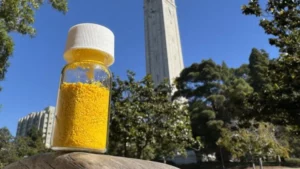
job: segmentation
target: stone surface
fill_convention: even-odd
[[[154,162],[142,160],[127,158],[96,154],[75,152],[71,153],[52,153],[42,154],[26,158],[19,161],[11,164],[5,167],[4,169],[177,169],[176,167],[170,166],[165,164]]]

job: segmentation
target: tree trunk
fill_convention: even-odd
[[[124,151],[123,155],[124,157],[128,157],[127,154],[127,135],[124,136],[124,141],[123,145]]]
[[[137,157],[138,159],[142,159],[143,152],[146,147],[147,147],[149,140],[150,139],[147,139],[145,144],[143,146],[139,146],[141,145],[138,141],[136,142],[137,152]]]
[[[280,167],[281,165],[281,158],[278,154],[278,161]]]
[[[225,169],[224,161],[223,156],[222,149],[220,147],[220,153],[222,165],[222,169]]]
[[[256,163],[252,162],[253,169],[256,169],[255,164]]]
[[[262,158],[259,158],[259,161],[260,169],[263,169],[263,163]]]
[[[138,144],[136,144],[137,148],[137,157],[135,158],[142,159],[142,153],[143,149],[140,147],[138,147]]]
[[[251,155],[252,161],[252,163],[253,169],[256,169],[255,165],[255,161],[253,155]]]

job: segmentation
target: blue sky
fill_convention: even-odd
[[[36,14],[36,22],[34,25],[37,29],[37,34],[34,39],[24,36],[13,34],[15,45],[14,55],[10,60],[11,64],[5,80],[0,83],[4,90],[0,92],[0,102],[3,106],[0,112],[0,127],[7,126],[15,136],[18,119],[32,112],[39,111],[50,105],[55,106],[57,93],[59,82],[60,72],[65,63],[63,59],[63,52],[67,35],[68,29],[72,26],[79,23],[89,22],[101,24],[110,28],[115,34],[116,39],[115,54],[115,62],[111,69],[115,74],[124,77],[126,74],[126,70],[131,70],[137,73],[137,79],[142,78],[145,74],[145,58],[143,10],[143,0],[70,0],[69,5],[69,11],[66,15],[56,12],[47,4],[42,7]],[[233,0],[220,0],[216,1],[208,0],[177,0],[177,5],[185,67],[195,62],[199,62],[203,59],[211,58],[218,63],[225,61],[230,67],[237,67],[243,63],[247,63],[250,52],[253,47],[264,49],[269,52],[271,57],[276,57],[278,54],[278,50],[268,44],[268,37],[258,25],[258,19],[254,17],[242,15],[240,8],[242,4],[247,2],[247,0],[231,1]]]

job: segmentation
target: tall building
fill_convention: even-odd
[[[169,83],[172,84],[175,78],[179,76],[181,71],[184,67],[182,53],[180,37],[178,22],[176,5],[175,4],[175,0],[144,0],[145,39],[146,49],[146,68],[147,74],[151,74],[154,82],[156,85],[162,82],[165,78],[169,79]]]
[[[48,149],[50,147],[52,131],[54,121],[55,111],[55,107],[50,106],[39,112],[33,112],[26,116],[20,119],[19,118],[16,136],[26,136],[28,132],[31,128],[35,127],[39,130],[42,131],[43,136],[45,145]]]

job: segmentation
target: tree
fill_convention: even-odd
[[[250,73],[249,71],[250,80],[249,78],[250,84],[253,88],[255,92],[260,92],[264,85],[267,84],[268,81],[267,76],[269,61],[268,54],[263,50],[260,51],[255,48],[253,48],[249,58],[249,67]]]
[[[34,36],[36,31],[33,27],[35,11],[39,9],[40,5],[45,4],[44,0],[1,0],[0,3],[0,80],[3,80],[5,78],[5,74],[9,65],[9,56],[13,55],[14,45],[13,40],[9,33],[14,32],[21,33],[19,34]],[[48,0],[52,7],[60,11],[65,13],[67,10],[67,0],[58,0],[60,1],[52,0]]]
[[[233,157],[237,159],[243,158],[247,160],[249,156],[253,164],[258,158],[267,157],[272,157],[276,159],[277,156],[289,157],[289,152],[288,148],[281,145],[278,141],[275,136],[275,128],[272,124],[268,123],[261,123],[263,122],[257,123],[253,122],[249,128],[241,128],[235,131],[233,131],[226,129],[222,129],[222,137],[218,140],[217,144],[221,146],[230,151]]]
[[[248,100],[250,110],[247,112],[246,116],[250,119],[254,118],[258,120],[265,120],[269,121],[269,116],[265,116],[264,112],[267,104],[266,102],[267,102],[264,97],[267,91],[273,90],[271,86],[271,82],[269,68],[270,66],[273,62],[269,60],[268,55],[264,50],[259,50],[255,48],[253,48],[249,57],[249,63],[248,67],[249,71],[247,80],[251,86],[254,90],[254,92],[247,98]]]
[[[270,62],[267,75],[269,82],[261,86],[261,93],[254,93],[249,99],[249,101],[252,105],[252,111],[250,116],[259,120],[269,121],[276,124],[283,125],[296,125],[300,126],[300,114],[299,116],[300,105],[299,101],[300,97],[300,77],[298,72],[300,71],[300,60],[296,57],[286,57]]]
[[[17,155],[18,157],[23,158],[28,156],[33,155],[36,153],[33,149],[33,148],[29,146],[29,144],[31,141],[32,140],[28,137],[19,136],[21,137],[16,137],[14,141],[14,145],[16,149]]]
[[[266,33],[273,36],[269,39],[269,43],[278,47],[281,53],[280,57],[274,60],[271,60],[269,64],[267,76],[269,77],[269,83],[263,87],[263,93],[253,95],[250,99],[254,106],[260,109],[253,114],[253,117],[284,125],[292,125],[294,124],[299,126],[300,122],[299,109],[300,111],[300,105],[299,101],[300,97],[300,74],[299,76],[300,68],[300,32],[299,28],[300,24],[300,1],[289,0],[267,1],[267,5],[261,5],[267,7],[263,10],[258,0],[251,0],[248,4],[243,6],[242,9],[243,13],[247,15],[254,15],[260,18],[260,26],[264,29]]]
[[[115,155],[145,159],[163,158],[172,157],[178,152],[184,154],[186,148],[192,146],[195,142],[191,135],[190,122],[189,116],[183,104],[179,102],[171,102],[170,100],[172,88],[166,82],[156,87],[155,86],[149,75],[144,78],[140,81],[135,80],[133,71],[127,73],[128,80],[121,80],[119,77],[115,78],[113,83],[112,104],[110,132],[110,142],[109,153]]]
[[[4,128],[0,128],[0,168],[2,168],[6,165],[17,160],[18,158],[16,154],[15,148],[13,144],[13,137],[9,131],[5,126]]]
[[[249,3],[247,5],[243,5],[242,8],[243,14],[248,15],[254,15],[260,18],[260,25],[264,30],[268,34],[273,36],[269,39],[269,43],[278,47],[282,53],[287,53],[291,55],[299,55],[300,49],[300,32],[299,28],[300,24],[300,1],[296,0],[277,0],[279,1],[271,0],[267,1],[267,5],[261,5],[259,0],[249,0]],[[265,6],[266,8],[264,9],[260,6]]]
[[[28,132],[26,137],[18,137],[14,138],[6,127],[2,128],[0,128],[0,169],[1,169],[5,166],[27,156],[31,156],[40,153],[48,152],[49,150],[45,148],[45,146],[43,142],[42,133],[34,127]]]
[[[183,97],[187,99],[189,104],[189,111],[191,115],[191,119],[192,129],[194,137],[200,136],[204,146],[201,153],[212,153],[216,152],[219,153],[219,147],[216,143],[220,137],[223,128],[233,128],[237,125],[236,121],[238,121],[240,116],[248,110],[248,107],[246,101],[247,96],[251,94],[253,90],[243,77],[239,76],[235,76],[236,71],[227,67],[227,66],[223,61],[222,65],[218,65],[211,60],[204,60],[198,64],[196,63],[184,69],[176,80],[177,91],[175,93],[174,98]],[[246,72],[244,70],[240,72]]]
[[[8,144],[12,141],[13,137],[10,133],[11,132],[7,129],[9,128],[3,127],[5,128],[0,128],[0,150],[8,146]]]
[[[225,99],[222,93],[221,82],[221,77],[220,73],[221,67],[217,65],[211,60],[205,60],[198,64],[194,63],[193,65],[184,69],[176,80],[176,84],[177,90],[174,95],[174,98],[183,97],[187,99],[189,103],[189,109],[191,117],[191,123],[194,137],[200,136],[204,144],[203,152],[207,153],[211,153],[216,151],[216,147],[215,143],[219,137],[219,133],[224,125],[224,121],[223,117],[227,116],[221,113]]]
[[[249,77],[249,72],[250,72],[248,64],[242,64],[239,68],[233,69],[234,75],[239,78],[242,78],[247,81]]]
[[[225,93],[227,99],[225,103],[227,111],[231,112],[232,117],[230,117],[234,120],[239,120],[241,123],[244,119],[245,115],[247,115],[251,110],[252,105],[248,102],[248,97],[250,97],[253,93],[253,89],[247,81],[242,78],[238,78],[233,79],[227,86]]]
[[[279,143],[285,147],[288,147],[290,151],[289,153],[291,157],[298,158],[300,157],[300,137],[299,128],[298,130],[297,126],[275,126],[275,135]]]
[[[25,137],[19,137],[15,138],[14,144],[15,144],[16,151],[19,157],[22,158],[27,156],[31,156],[37,154],[46,152],[50,151],[45,147],[45,145],[43,141],[42,132],[40,131],[35,127],[34,127],[30,129]]]

